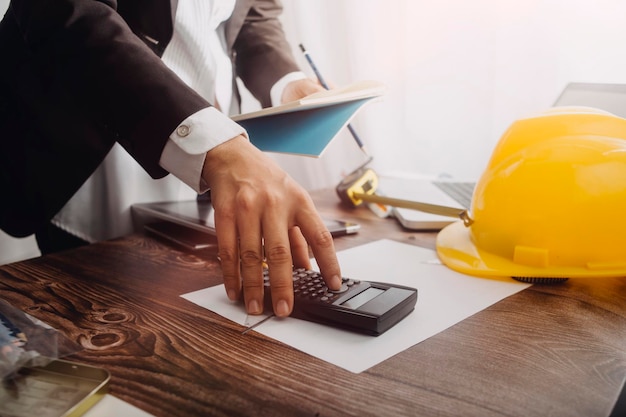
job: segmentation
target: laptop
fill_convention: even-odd
[[[380,176],[378,188],[376,193],[382,196],[455,208],[461,210],[470,207],[475,181],[441,180],[426,178],[401,178]],[[400,223],[403,227],[413,230],[438,230],[459,219],[457,218],[438,215],[405,208],[391,207],[391,213]]]
[[[462,209],[470,207],[475,181],[469,180],[460,181],[456,180],[408,179],[385,177],[380,177],[377,193],[388,197],[439,205]],[[607,111],[620,117],[626,118],[626,84],[574,83],[569,83],[564,89],[555,102],[553,106],[585,106],[598,108]],[[404,227],[411,230],[438,230],[453,222],[458,220],[457,218],[441,216],[404,208],[392,208],[391,213],[400,223]]]

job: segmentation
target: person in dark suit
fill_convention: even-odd
[[[191,89],[159,59],[172,37],[176,2],[164,0],[12,0],[0,26],[0,48],[6,58],[0,68],[0,188],[4,194],[0,210],[0,228],[14,237],[28,236],[47,224],[98,166],[116,141],[154,178],[159,178],[178,168],[170,161],[200,160],[197,184],[189,184],[200,191],[210,189],[226,291],[230,299],[239,299],[243,285],[247,312],[255,314],[262,312],[262,267],[265,257],[269,266],[274,312],[281,317],[290,314],[293,304],[291,265],[309,267],[309,244],[330,287],[339,288],[341,275],[331,236],[306,192],[278,166],[249,142],[244,131],[224,115],[221,120],[211,103]],[[297,69],[277,18],[282,8],[276,0],[238,0],[225,29],[226,43],[236,74],[264,107],[270,104],[269,87],[286,74]],[[286,88],[284,94],[297,96],[316,90],[308,81],[298,81]],[[214,138],[220,134],[230,136],[227,140]]]

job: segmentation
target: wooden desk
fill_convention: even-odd
[[[361,374],[352,374],[252,331],[242,336],[242,327],[181,298],[181,294],[220,283],[220,272],[214,249],[188,254],[150,237],[134,235],[124,238],[0,267],[0,297],[60,330],[85,348],[70,359],[107,368],[112,374],[111,394],[158,416],[434,416],[608,416],[626,372],[626,279],[583,280],[574,278],[561,285],[532,287],[504,300]],[[391,219],[378,219],[366,209],[343,210],[331,190],[312,193],[323,216],[356,220],[364,226],[358,234],[335,239],[339,250],[384,237],[433,249],[435,234],[405,232]]]

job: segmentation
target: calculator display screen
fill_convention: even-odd
[[[341,305],[352,309],[358,309],[358,308],[386,291],[382,289],[370,287],[364,291],[342,303]]]

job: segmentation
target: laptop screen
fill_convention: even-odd
[[[585,106],[592,107],[607,111],[617,116],[626,118],[626,84],[608,84],[586,83],[569,83],[555,102],[554,106]]]

